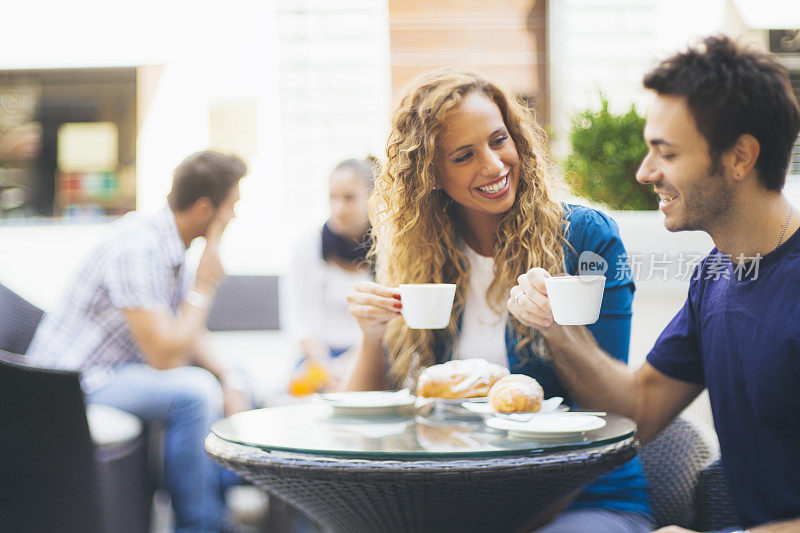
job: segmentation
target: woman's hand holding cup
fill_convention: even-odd
[[[544,268],[535,267],[518,277],[518,284],[511,289],[507,305],[509,312],[518,320],[525,325],[539,329],[548,328],[553,325],[554,321],[546,286],[545,279],[552,277]]]
[[[356,319],[363,332],[366,339],[374,341],[382,341],[388,322],[401,314],[402,305],[400,301],[400,293],[398,289],[384,286],[374,282],[363,281],[356,284],[352,291],[347,294],[348,310]]]

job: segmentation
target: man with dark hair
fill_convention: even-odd
[[[211,303],[224,274],[219,255],[219,242],[239,198],[239,181],[248,171],[239,157],[207,151],[191,155],[176,168],[168,207],[149,217],[134,212],[113,223],[106,238],[96,247],[71,282],[59,304],[41,322],[28,351],[32,362],[42,366],[80,370],[87,402],[111,405],[132,413],[147,422],[159,422],[165,426],[164,459],[166,484],[171,494],[176,517],[176,531],[220,531],[225,515],[219,468],[205,456],[203,443],[212,423],[223,415],[250,407],[241,379],[218,362],[209,347],[205,325]],[[205,237],[206,245],[194,276],[186,270],[185,251],[196,237]]]
[[[184,211],[192,206],[198,198],[207,197],[215,207],[222,203],[234,184],[246,174],[247,169],[245,163],[238,157],[211,151],[201,151],[188,156],[173,172],[173,184],[172,189],[167,198],[170,208],[176,212]]]
[[[662,333],[644,363],[635,373],[603,353],[585,327],[554,325],[544,280],[550,274],[538,268],[525,273],[511,292],[507,307],[519,320],[540,330],[550,349],[554,366],[582,405],[621,413],[636,420],[642,442],[654,437],[707,387],[709,393],[725,473],[742,525],[754,532],[800,531],[800,298],[797,291],[800,268],[800,219],[782,191],[793,145],[800,129],[800,113],[785,70],[769,54],[743,49],[724,37],[710,37],[699,46],[665,60],[645,78],[645,86],[656,92],[643,134],[650,148],[636,175],[641,184],[653,184],[669,231],[702,230],[711,236],[716,246],[694,271],[686,303]]]
[[[697,129],[707,142],[713,168],[719,169],[721,155],[730,150],[743,134],[750,135],[758,141],[760,149],[755,165],[756,175],[765,189],[778,192],[783,189],[789,159],[797,136],[798,120],[797,103],[783,67],[770,55],[750,52],[736,47],[728,38],[710,37],[704,41],[705,51],[690,50],[667,59],[644,77],[644,86],[662,96],[682,97],[692,116]]]

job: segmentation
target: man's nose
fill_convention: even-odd
[[[642,184],[649,184],[658,180],[658,171],[654,165],[652,154],[648,153],[641,162],[639,167],[637,170],[635,177],[638,182]]]

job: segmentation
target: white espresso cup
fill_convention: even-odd
[[[581,325],[592,324],[598,320],[600,312],[606,276],[557,276],[544,279],[555,322],[562,325]]]
[[[409,328],[414,329],[443,329],[449,324],[456,286],[455,284],[403,284],[399,285],[402,307],[401,313]]]

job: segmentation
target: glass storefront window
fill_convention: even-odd
[[[23,221],[54,217],[89,219],[120,215],[135,208],[136,172],[137,97],[136,68],[94,68],[88,69],[13,70],[0,71],[0,222]]]

